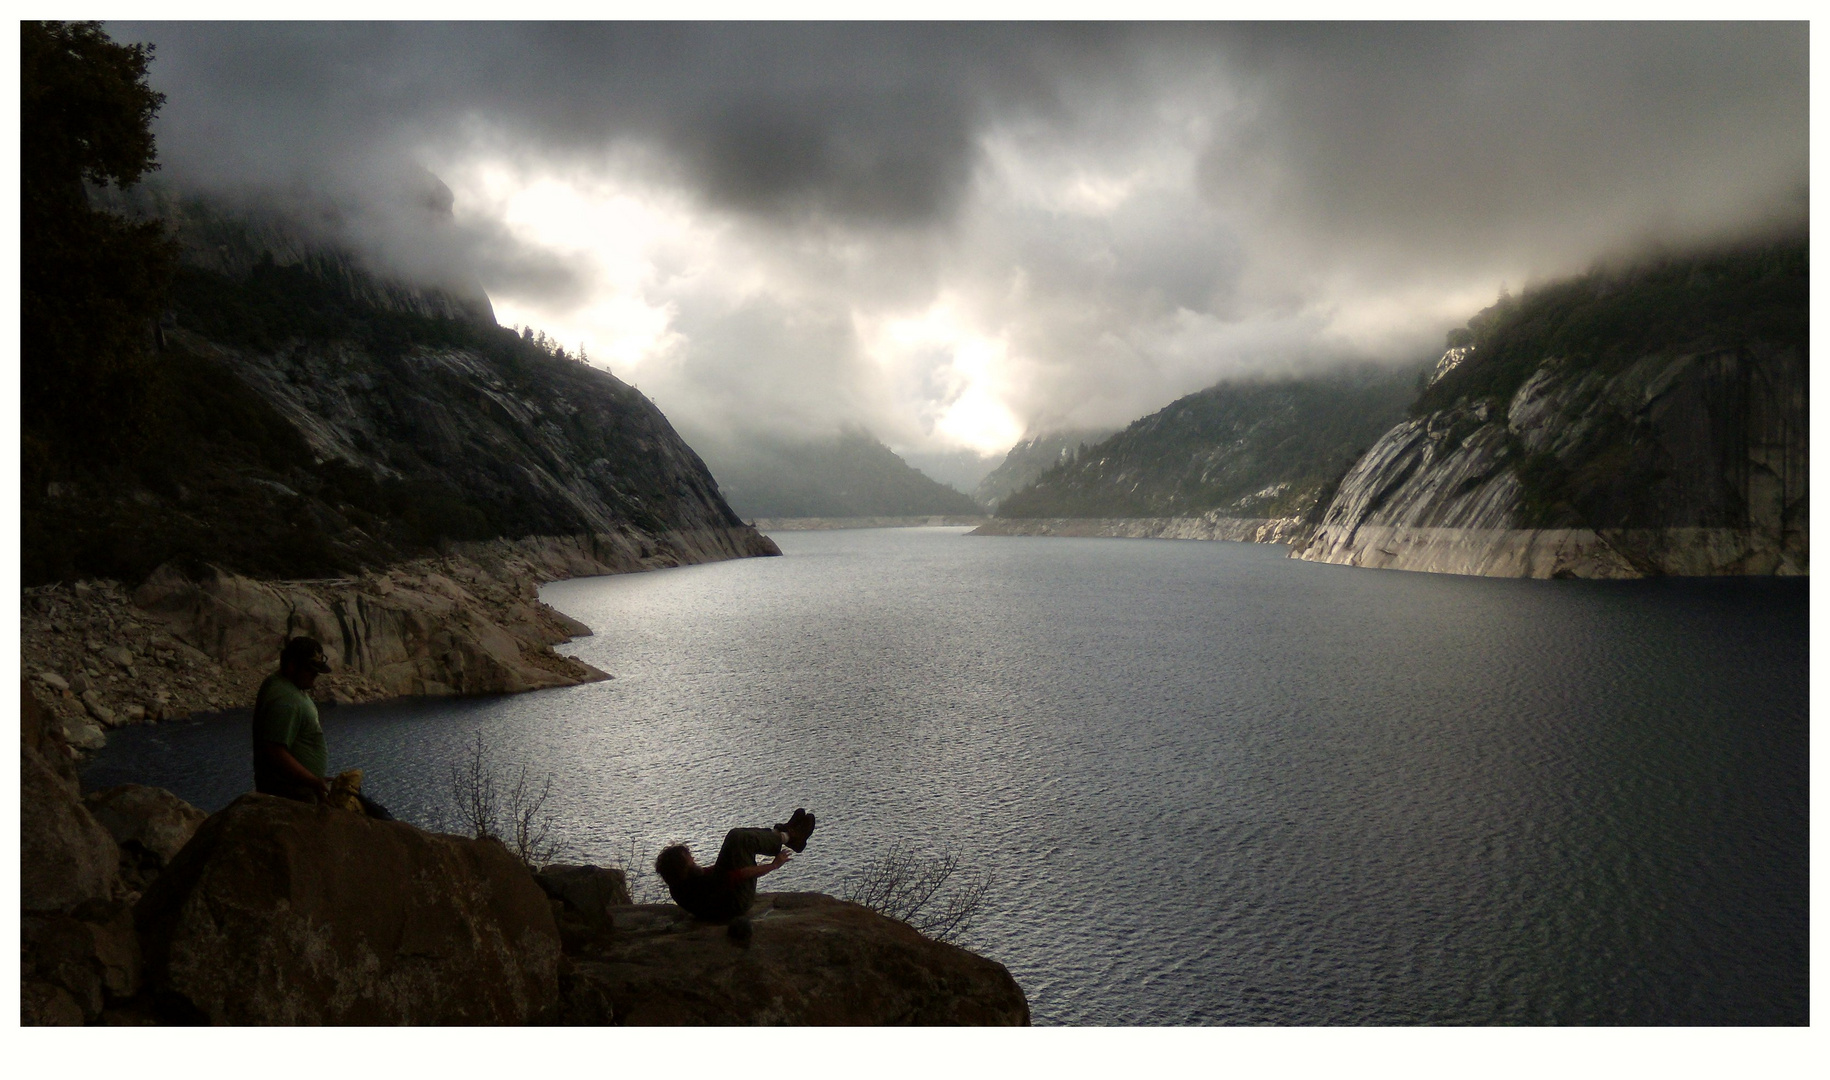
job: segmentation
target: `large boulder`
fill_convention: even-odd
[[[668,1025],[1024,1025],[1030,1021],[1026,997],[1004,966],[955,946],[930,940],[904,924],[860,906],[815,893],[761,894],[750,916],[747,942],[725,925],[699,923],[674,905],[634,905],[610,911],[610,929],[577,948],[562,977],[564,1003],[559,1020],[571,1024]]]
[[[90,901],[68,914],[23,914],[21,920],[22,1022],[29,1025],[94,1022],[102,1017],[104,1008],[128,1001],[138,993],[141,983],[142,960],[131,908],[123,901]]]
[[[603,920],[610,908],[629,905],[631,900],[625,873],[620,869],[586,865],[550,864],[540,868],[536,875],[536,881],[549,896],[560,903],[565,911],[593,921]]]
[[[25,687],[21,715],[21,908],[27,912],[68,911],[88,901],[111,897],[118,880],[118,850],[112,837],[91,815],[81,801],[69,750],[53,720]]]
[[[188,842],[207,815],[170,792],[159,788],[127,783],[85,796],[83,804],[119,845],[121,879],[131,888],[142,891]]]
[[[226,1024],[515,1024],[541,1019],[557,1002],[560,943],[550,904],[524,865],[497,842],[430,834],[403,823],[373,820],[345,811],[250,793],[207,820],[140,901],[136,913],[153,994],[168,1016]]]

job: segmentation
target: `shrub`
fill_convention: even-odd
[[[942,942],[955,942],[976,922],[995,879],[991,871],[973,872],[964,870],[958,852],[951,847],[930,855],[899,846],[847,879],[841,897],[907,924],[924,935]]]
[[[480,732],[475,735],[463,760],[450,769],[450,794],[460,830],[477,838],[493,838],[500,841],[529,867],[536,868],[557,860],[561,846],[552,836],[551,773],[536,781],[525,764],[515,766],[511,777],[499,776],[489,746]]]

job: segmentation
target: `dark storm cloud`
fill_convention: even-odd
[[[1244,31],[1233,53],[1248,105],[1203,157],[1202,182],[1207,194],[1282,220],[1305,239],[1376,247],[1389,259],[1449,259],[1496,245],[1567,256],[1569,247],[1651,233],[1701,234],[1795,211],[1807,168],[1808,40],[1801,24],[1485,24],[1312,26]]]
[[[1496,24],[1075,27],[843,24],[115,24],[116,36],[158,43],[155,82],[172,93],[158,132],[174,171],[208,180],[280,180],[351,165],[386,148],[461,138],[479,123],[528,152],[590,156],[620,137],[659,143],[702,195],[745,211],[909,224],[942,220],[957,206],[971,176],[978,130],[1018,113],[1097,140],[1151,106],[1145,95],[1218,78],[1235,90],[1202,167],[1203,190],[1297,217],[1316,230],[1349,237],[1417,229],[1422,242],[1516,238],[1553,210],[1590,218],[1660,203],[1676,218],[1741,184],[1803,174],[1808,50],[1801,24]]]
[[[439,265],[458,244],[491,291],[583,306],[601,284],[581,257],[535,247],[503,222],[461,213],[453,238],[436,245],[393,225],[381,195],[408,160],[451,163],[483,155],[524,168],[591,175],[612,158],[732,229],[748,272],[775,292],[736,303],[691,273],[664,271],[645,303],[670,307],[687,352],[641,380],[708,425],[736,409],[816,425],[849,419],[923,438],[937,407],[961,393],[940,359],[879,379],[853,319],[916,313],[943,296],[1007,346],[1017,371],[1006,399],[1026,423],[1118,424],[1228,374],[1370,356],[1410,360],[1509,281],[1514,287],[1647,243],[1687,243],[1804,218],[1808,172],[1808,36],[1804,24],[696,24],[116,24],[114,37],[158,44],[152,79],[171,96],[159,121],[160,150],[171,180],[221,189],[306,190],[340,201],[361,235],[401,267]],[[895,387],[928,399],[895,413]]]
[[[1046,97],[1050,62],[1091,55],[1084,31],[926,25],[486,24],[307,24],[117,23],[109,27],[118,38],[151,40],[159,46],[154,82],[172,92],[159,129],[165,156],[182,172],[209,181],[278,180],[339,168],[382,147],[466,137],[473,123],[493,127],[503,139],[547,154],[591,156],[618,138],[647,139],[666,148],[702,193],[729,206],[767,213],[827,213],[849,220],[917,223],[949,213],[970,176],[973,132],[988,108]]]

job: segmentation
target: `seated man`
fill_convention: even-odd
[[[755,901],[757,879],[789,861],[788,848],[801,853],[815,825],[815,816],[797,807],[789,821],[769,829],[734,828],[726,836],[718,858],[710,868],[699,867],[684,843],[665,848],[656,859],[655,868],[678,905],[700,919],[711,922],[726,922],[745,915]],[[754,863],[756,855],[773,855],[773,862],[759,866]]]
[[[321,645],[313,638],[301,636],[290,639],[281,651],[279,671],[265,679],[259,690],[253,716],[253,754],[256,791],[301,801],[321,802],[330,794],[331,786],[326,780],[327,750],[316,706],[308,693],[320,675],[331,670]],[[376,802],[354,793],[369,817],[392,821],[391,815]]]

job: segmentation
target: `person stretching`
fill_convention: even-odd
[[[727,833],[717,859],[711,867],[699,867],[686,844],[674,844],[662,850],[656,860],[655,869],[678,905],[704,922],[727,922],[745,915],[756,900],[756,880],[785,864],[790,858],[788,849],[802,853],[815,824],[815,816],[798,807],[788,821],[770,828],[734,828]],[[758,866],[754,860],[760,855],[773,857],[771,862]]]

